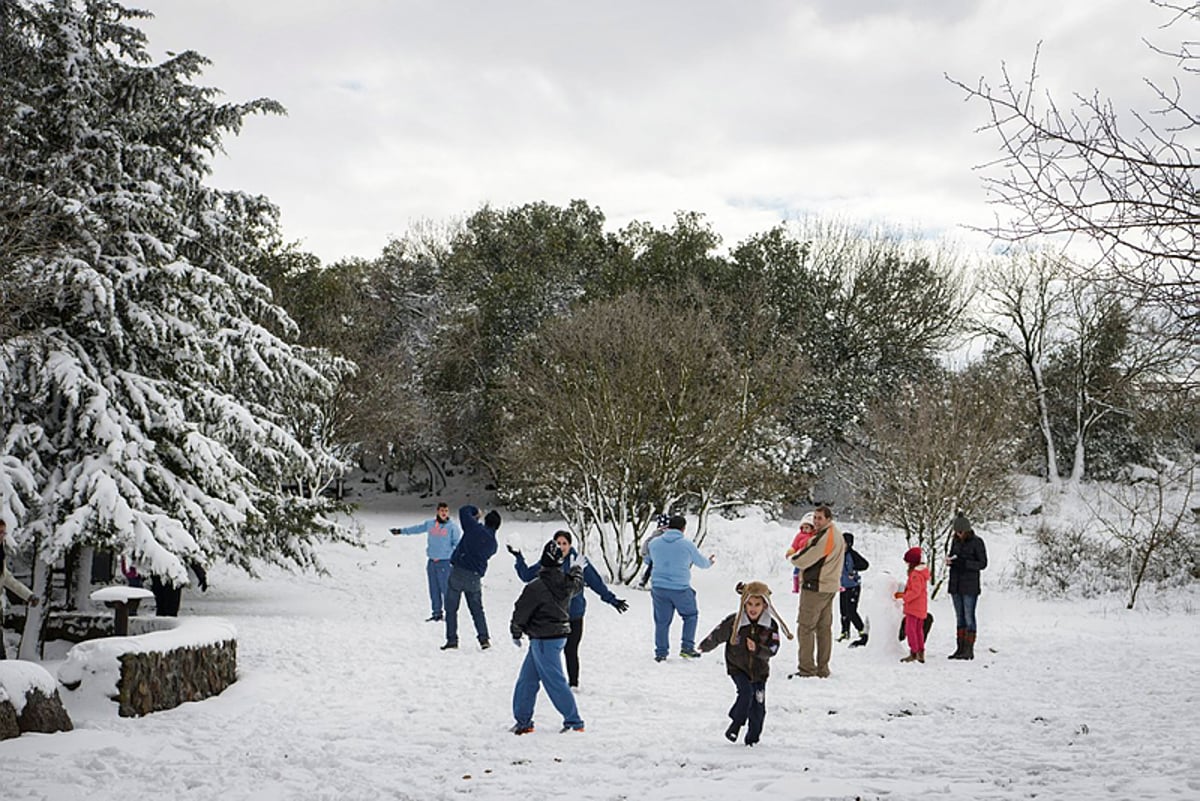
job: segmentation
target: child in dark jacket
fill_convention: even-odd
[[[765,686],[769,673],[769,660],[778,650],[780,643],[780,628],[790,640],[792,636],[770,602],[770,590],[765,583],[756,581],[736,586],[741,598],[738,612],[726,617],[698,646],[702,652],[711,651],[724,641],[726,669],[736,687],[737,695],[729,713],[731,723],[724,735],[731,742],[736,742],[742,726],[749,722],[744,741],[748,747],[759,742],[765,718]]]

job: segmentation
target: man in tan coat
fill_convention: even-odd
[[[830,673],[828,666],[832,648],[833,602],[840,588],[840,582],[845,553],[845,543],[841,531],[832,523],[832,514],[828,506],[818,506],[813,514],[816,533],[803,548],[790,557],[790,563],[801,571],[800,583],[801,587],[797,625],[799,656],[797,676],[811,676],[828,677]]]

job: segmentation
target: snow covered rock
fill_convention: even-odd
[[[35,732],[48,733],[73,730],[73,726],[57,691],[57,683],[52,675],[39,665],[31,662],[6,660],[0,663],[0,740],[16,737],[25,732]]]

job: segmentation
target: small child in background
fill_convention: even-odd
[[[780,628],[790,640],[792,636],[770,602],[770,590],[765,583],[755,581],[744,584],[739,582],[736,588],[741,597],[738,612],[729,615],[698,645],[701,652],[709,652],[724,641],[726,670],[736,686],[737,696],[728,714],[731,722],[724,735],[731,742],[736,742],[742,726],[749,722],[744,741],[746,746],[753,746],[759,741],[765,719],[765,684],[769,675],[769,659],[777,652],[780,645]]]
[[[802,518],[799,530],[795,536],[790,547],[784,557],[789,558],[803,548],[815,534],[815,525],[813,513],[809,512]],[[800,590],[800,578],[801,572],[799,568],[793,568],[792,592],[798,594]]]
[[[907,581],[904,590],[895,593],[895,599],[902,599],[905,618],[905,630],[911,653],[900,662],[925,662],[925,634],[924,627],[928,609],[927,591],[930,574],[928,566],[923,563],[922,550],[918,547],[912,547],[905,552],[903,559],[908,565]]]

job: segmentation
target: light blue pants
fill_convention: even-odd
[[[570,688],[563,667],[562,656],[567,637],[550,639],[532,639],[528,641],[528,649],[513,691],[513,715],[518,726],[525,727],[532,726],[534,710],[539,686],[544,687],[552,703],[563,718],[563,727],[584,728],[584,723],[578,712],[575,698]]]
[[[682,619],[681,649],[685,651],[694,650],[698,618],[698,610],[695,591],[691,588],[677,590],[652,588],[653,613],[655,626],[655,657],[666,657],[669,651],[669,630],[675,611]]]
[[[429,559],[427,563],[427,574],[432,616],[436,618],[442,616],[445,600],[448,594],[448,582],[452,566],[448,559],[436,560]]]

